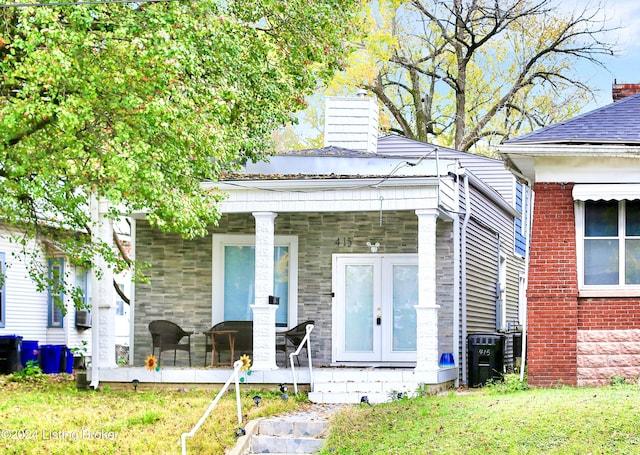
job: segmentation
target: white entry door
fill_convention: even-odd
[[[414,306],[418,304],[418,274],[417,255],[394,254],[384,255],[367,254],[363,255],[333,255],[333,284],[334,300],[333,311],[334,357],[337,362],[397,362],[416,361],[416,315]]]

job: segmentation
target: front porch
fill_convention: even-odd
[[[302,390],[309,391],[309,400],[316,403],[359,403],[363,396],[367,396],[371,404],[389,401],[398,393],[413,395],[421,388],[436,391],[453,387],[458,376],[458,367],[440,368],[429,371],[417,371],[413,368],[357,367],[331,367],[313,368],[311,375],[308,367],[295,367],[298,385]],[[232,373],[232,368],[197,368],[163,367],[158,371],[149,371],[143,367],[99,368],[100,386],[112,384],[122,386],[128,384],[132,387],[135,380],[144,387],[154,384],[164,386],[199,387],[223,385]],[[286,384],[293,395],[293,372],[291,368],[281,368],[276,370],[241,372],[242,387],[251,388],[271,388],[277,390],[279,384]]]

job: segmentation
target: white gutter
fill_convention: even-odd
[[[216,182],[202,182],[201,187],[205,189],[216,188],[222,191],[236,190],[262,190],[269,191],[280,190],[284,191],[299,190],[311,191],[317,190],[367,188],[371,187],[424,186],[438,185],[439,179],[435,176],[422,176],[400,177],[373,176],[348,178],[306,177],[287,177],[277,178],[273,176],[266,176],[262,178],[232,179]]]
[[[559,156],[557,157],[567,156],[571,157],[582,156],[625,157],[629,158],[640,157],[638,149],[638,144],[632,145],[621,145],[613,143],[607,144],[578,144],[556,143],[516,143],[511,144],[507,143],[499,145],[499,155],[529,156]]]

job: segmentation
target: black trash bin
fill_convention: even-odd
[[[503,378],[504,362],[505,335],[494,333],[479,333],[467,335],[468,355],[468,385],[471,387],[477,387],[484,386],[488,380],[500,380]]]
[[[5,335],[0,337],[0,374],[8,374],[22,370],[21,359],[21,352],[22,336],[14,335]]]

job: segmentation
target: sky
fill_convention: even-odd
[[[578,67],[587,82],[596,92],[596,101],[584,107],[583,112],[612,103],[611,90],[614,79],[619,83],[640,83],[640,0],[607,0],[603,12],[606,16],[608,23],[611,27],[620,26],[619,30],[610,33],[607,37],[610,41],[617,43],[615,56],[602,58],[606,69],[594,65],[584,64]],[[582,0],[573,0],[580,5]]]

